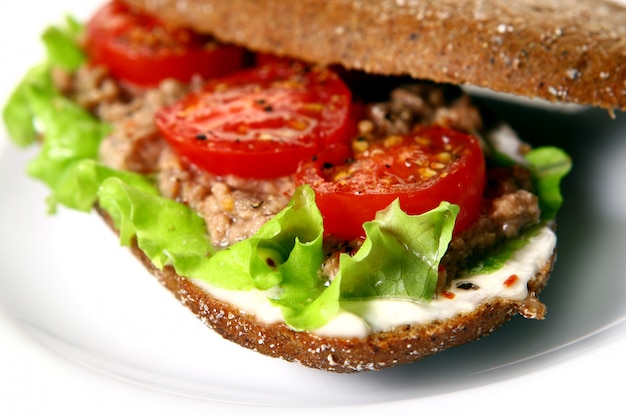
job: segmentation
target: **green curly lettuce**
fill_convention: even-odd
[[[50,73],[53,65],[69,71],[76,69],[85,62],[85,54],[78,45],[78,39],[82,32],[83,28],[81,24],[71,17],[67,17],[64,25],[52,26],[45,30],[41,37],[48,57],[44,62],[32,68],[26,75],[11,95],[3,111],[3,118],[9,134],[15,144],[22,147],[30,145],[38,140],[39,134],[36,124],[39,116],[33,106],[42,107],[41,101],[33,97],[33,94],[37,94],[41,100],[60,96],[54,87]]]
[[[347,299],[398,298],[428,300],[432,298],[437,283],[439,262],[447,250],[452,234],[456,217],[459,211],[458,206],[443,202],[436,208],[423,214],[415,216],[406,215],[401,209],[397,199],[387,208],[378,213],[375,220],[364,225],[367,237],[359,251],[353,256],[342,254],[340,262],[340,271],[342,282],[342,297]]]
[[[84,62],[84,55],[76,42],[81,30],[80,24],[68,17],[65,26],[48,28],[42,36],[47,52],[47,59],[30,70],[12,93],[3,111],[3,118],[10,136],[18,146],[28,146],[42,139],[41,150],[37,156],[29,162],[27,169],[29,175],[44,182],[51,191],[48,201],[50,212],[54,212],[58,204],[82,211],[90,211],[97,199],[98,187],[103,180],[112,176],[123,178],[141,189],[148,190],[154,188],[150,180],[134,173],[113,170],[97,163],[98,151],[102,138],[109,132],[110,127],[64,96],[56,89],[52,81],[51,71],[54,66],[69,70],[75,69]]]
[[[209,242],[204,222],[198,214],[187,206],[135,187],[126,182],[122,178],[113,176],[108,178],[101,183],[98,190],[98,201],[100,206],[109,213],[120,235],[120,243],[127,246],[132,243],[132,239],[136,238],[137,244],[156,267],[161,269],[166,265],[172,265],[181,276],[193,276],[197,274],[200,267],[215,250]]]

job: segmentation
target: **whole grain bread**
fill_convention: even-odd
[[[457,84],[469,84],[518,95],[542,98],[550,101],[576,103],[614,109],[626,109],[626,8],[609,0],[366,0],[229,0],[123,0],[130,5],[157,15],[171,24],[189,26],[199,31],[210,33],[222,40],[246,46],[252,50],[290,56],[322,64],[340,64],[348,68],[385,75],[409,75],[415,78]]]
[[[283,323],[264,324],[252,314],[242,311],[237,307],[214,297],[188,279],[177,274],[170,265],[161,270],[157,268],[134,242],[130,249],[134,255],[152,275],[184,305],[209,327],[226,339],[262,354],[326,371],[341,373],[350,373],[379,370],[402,364],[411,363],[450,348],[487,336],[518,313],[527,315],[527,303],[538,302],[536,297],[547,283],[556,257],[556,251],[528,284],[528,299],[520,301],[498,298],[487,301],[469,313],[457,315],[450,319],[421,325],[409,325],[398,327],[390,331],[372,333],[366,338],[345,338],[318,336],[309,332],[295,331]],[[116,230],[111,219],[106,212],[98,208],[98,212],[112,229]]]

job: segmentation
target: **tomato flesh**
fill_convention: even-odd
[[[329,69],[309,68],[299,64],[290,65],[276,64],[252,69],[208,82],[200,91],[192,93],[173,105],[158,112],[156,116],[156,124],[163,136],[178,153],[202,169],[217,175],[231,174],[246,178],[272,178],[293,174],[301,160],[309,159],[321,149],[349,142],[356,129],[354,121],[351,117],[351,93],[341,79]]]
[[[443,201],[460,205],[460,211],[455,226],[455,234],[471,226],[479,215],[485,180],[485,166],[484,157],[478,141],[475,137],[443,127],[436,126],[419,129],[409,135],[389,137],[376,143],[354,143],[356,151],[352,160],[342,165],[326,166],[313,162],[302,165],[296,174],[296,184],[310,184],[316,192],[316,200],[324,219],[325,232],[339,239],[349,240],[364,237],[363,223],[374,219],[377,211],[387,207],[394,199],[399,199],[401,208],[409,214],[421,214],[436,207]]]
[[[106,4],[93,15],[86,27],[85,49],[92,64],[105,66],[114,77],[132,84],[145,87],[155,86],[167,77],[187,82],[196,74],[206,78],[224,75],[239,69],[243,66],[245,53],[243,49],[235,46],[218,44],[210,37],[199,34],[187,29],[170,27],[153,17],[134,12],[120,1],[113,1]]]

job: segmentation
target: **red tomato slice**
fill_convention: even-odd
[[[122,2],[114,0],[98,10],[87,24],[85,48],[90,60],[94,64],[106,66],[114,77],[144,87],[154,86],[164,79],[171,78],[186,82],[190,80],[193,75],[198,74],[206,78],[224,75],[239,69],[243,66],[245,52],[239,47],[219,44],[210,37],[198,34],[188,29],[168,27],[153,17],[133,12]]]
[[[464,230],[474,222],[480,213],[482,196],[485,182],[485,166],[484,157],[478,141],[475,137],[443,127],[425,127],[405,136],[392,136],[375,143],[356,142],[354,160],[338,166],[324,166],[314,162],[301,165],[296,175],[297,184],[310,184],[316,192],[316,200],[324,219],[325,233],[340,239],[350,240],[364,236],[363,223],[374,219],[376,212],[386,207],[398,197],[401,208],[409,214],[420,214],[437,207],[442,200],[459,205],[460,210],[455,227],[455,233]]]
[[[165,138],[178,153],[202,169],[218,175],[231,174],[247,178],[271,178],[293,174],[301,160],[310,159],[320,149],[342,143],[347,144],[356,130],[355,123],[351,115],[351,93],[341,79],[331,70],[319,68],[308,68],[302,65],[286,65],[278,64],[251,69],[224,78],[211,80],[198,92],[192,93],[173,105],[160,111],[156,116],[156,124]]]

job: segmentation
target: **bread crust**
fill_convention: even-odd
[[[190,26],[199,31],[213,34],[221,40],[246,46],[253,50],[290,56],[322,64],[340,64],[346,67],[384,75],[410,75],[415,78],[455,84],[469,84],[518,95],[541,98],[551,101],[594,105],[610,109],[626,109],[626,8],[606,0],[473,0],[461,2],[454,0],[229,0],[124,0],[130,5],[157,15],[172,24]]]
[[[215,298],[191,281],[177,274],[172,267],[157,268],[134,242],[129,249],[152,275],[184,305],[209,327],[226,339],[262,354],[321,370],[339,373],[350,373],[379,370],[402,364],[414,362],[447,349],[487,336],[524,308],[524,302],[502,299],[494,299],[484,303],[470,313],[457,315],[451,319],[420,325],[409,325],[397,327],[393,330],[370,334],[367,338],[341,338],[320,336],[307,332],[296,331],[281,323],[266,324],[256,320],[254,315],[242,311],[237,307]],[[555,260],[556,250],[551,258],[528,283],[529,296],[534,298],[546,285]],[[110,216],[99,208],[98,212],[111,228],[116,231]]]

